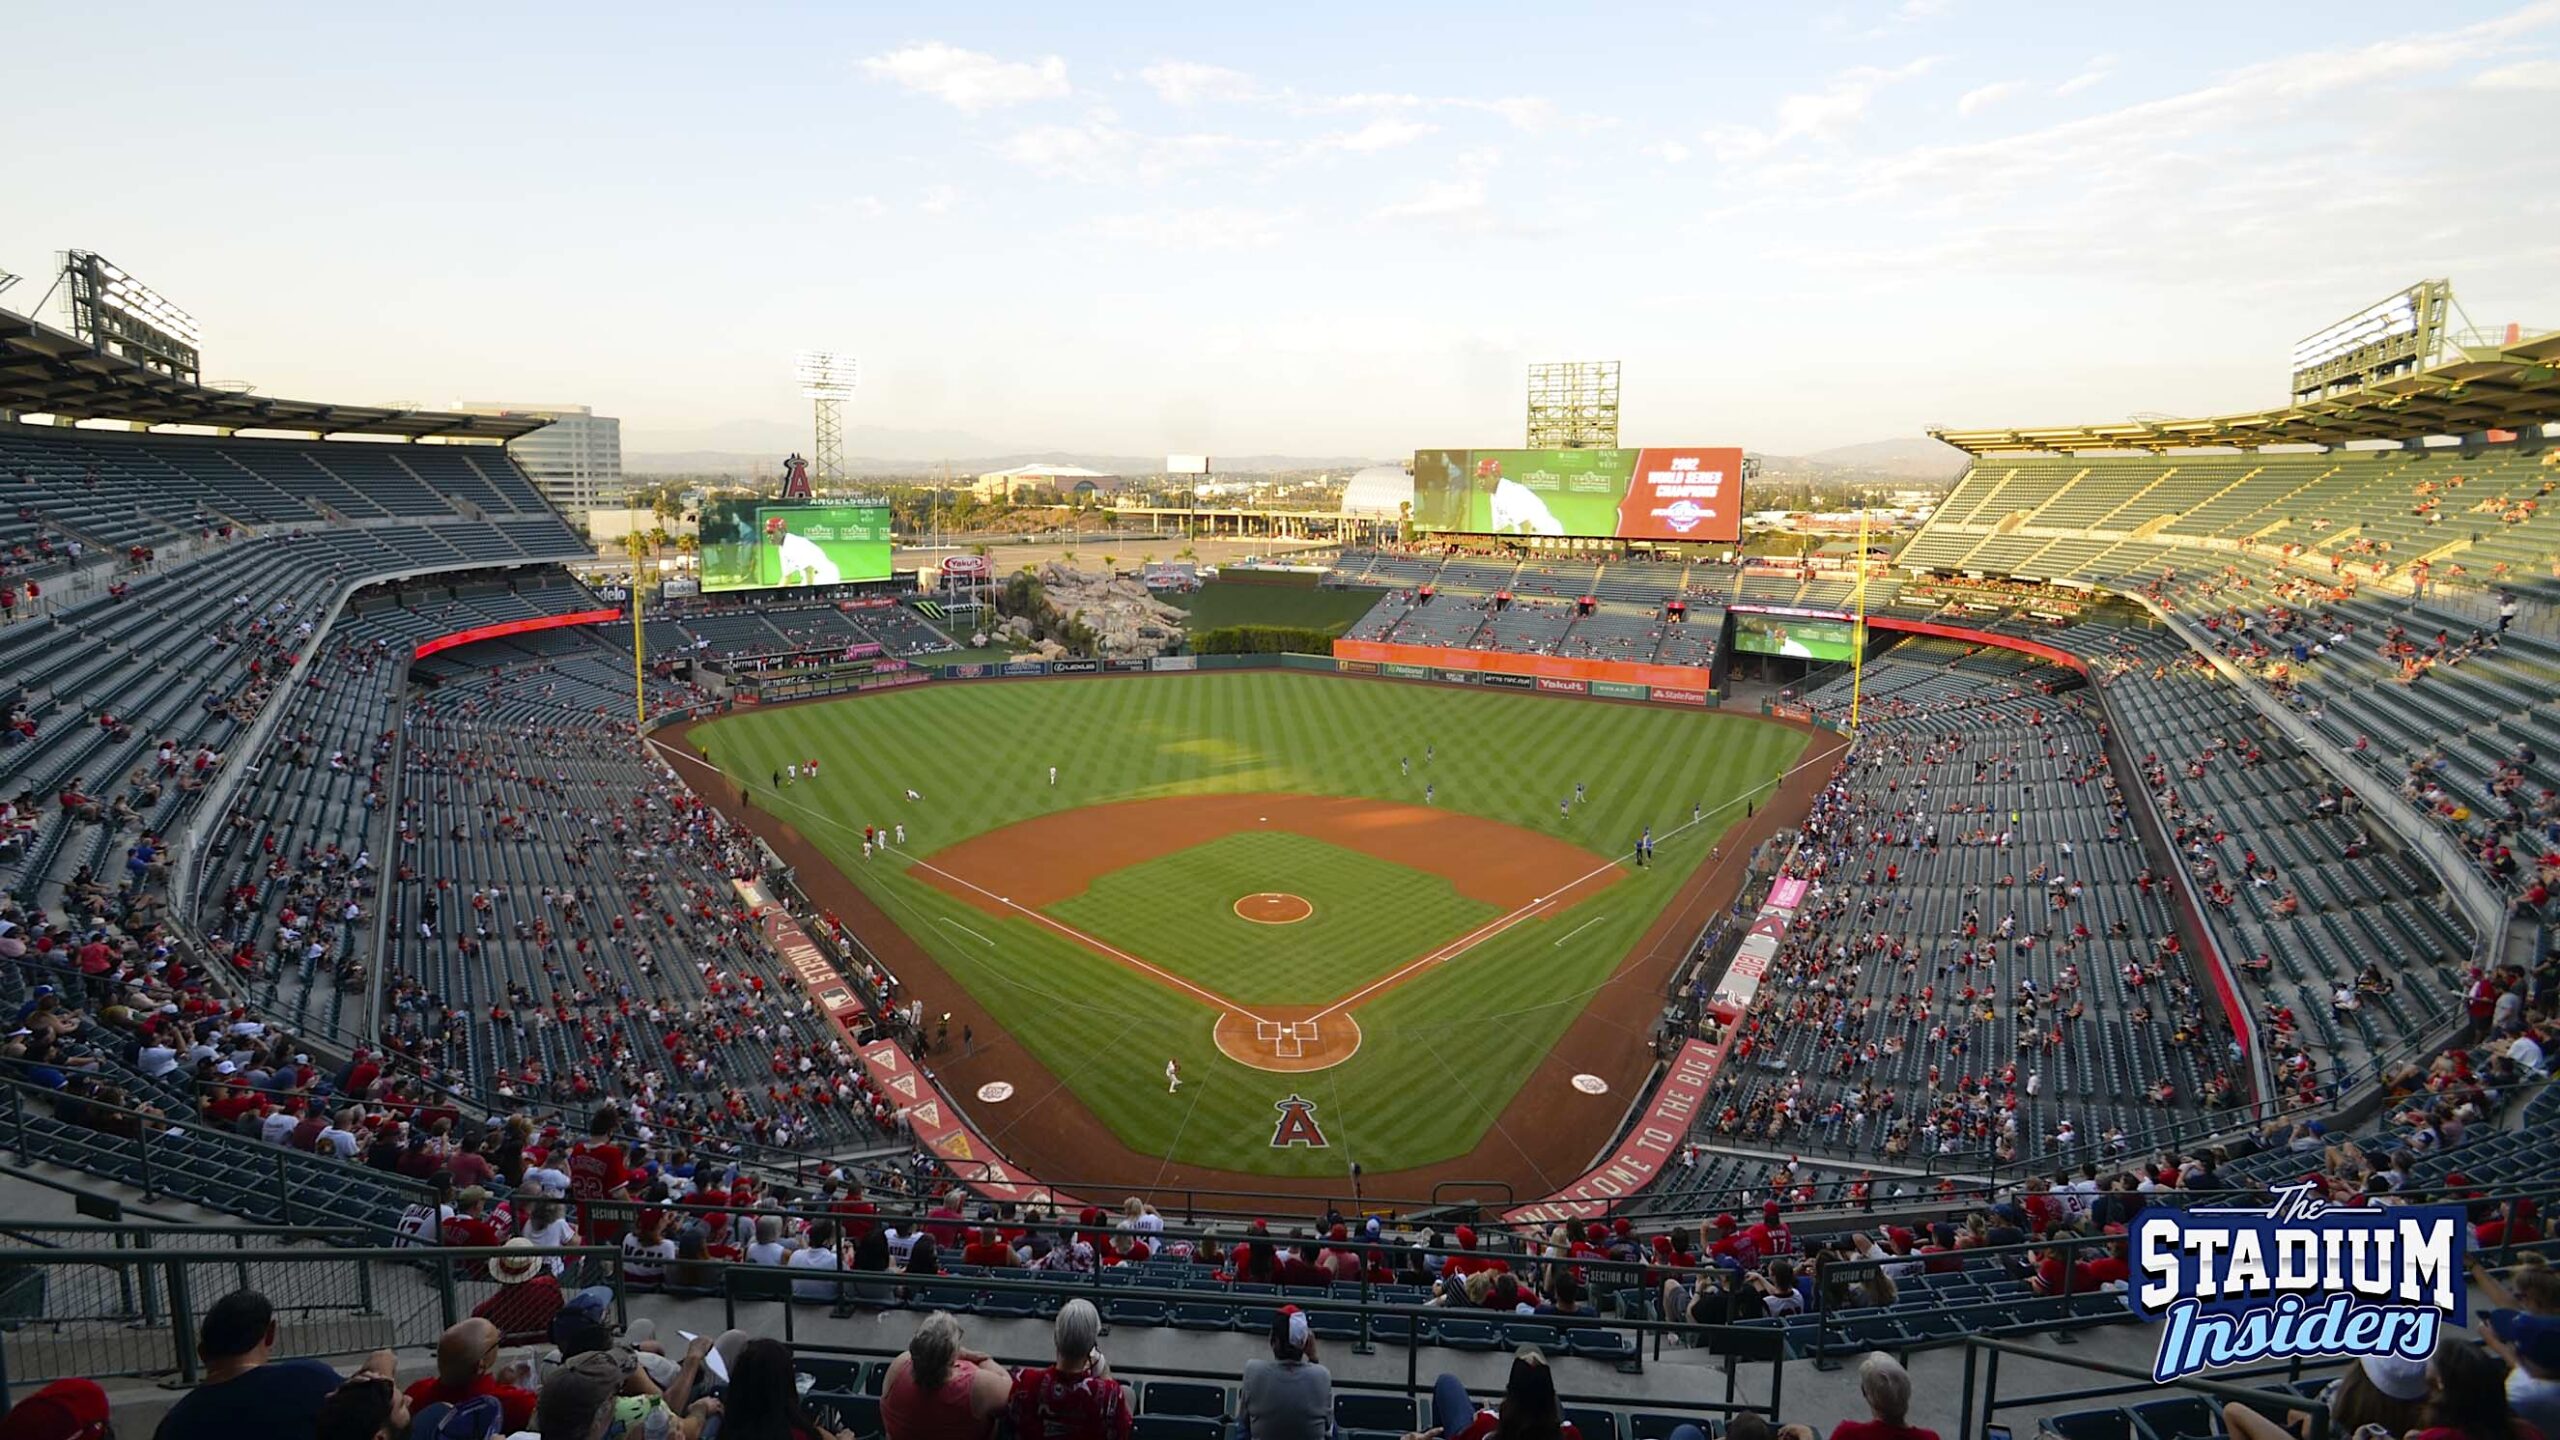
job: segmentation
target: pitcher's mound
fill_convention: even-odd
[[[1313,914],[1312,904],[1300,896],[1281,892],[1260,892],[1239,898],[1234,904],[1234,911],[1241,919],[1262,924],[1290,924],[1305,920]]]

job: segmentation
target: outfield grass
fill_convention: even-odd
[[[1274,671],[1116,679],[941,683],[839,701],[733,715],[694,729],[691,740],[724,769],[757,785],[757,803],[787,816],[1133,1149],[1198,1165],[1275,1174],[1337,1174],[1354,1157],[1376,1173],[1465,1155],[1745,802],[1762,800],[1807,746],[1803,733],[1751,717]],[[1659,839],[1658,863],[1558,917],[1528,921],[1361,1007],[1362,1049],[1342,1066],[1295,1077],[1248,1070],[1216,1052],[1206,1004],[1115,964],[1027,918],[994,918],[906,871],[907,858],[1030,816],[1117,801],[1196,793],[1300,792],[1421,803],[1428,782],[1438,804],[1558,836],[1605,856],[1621,855],[1647,823]],[[1331,1150],[1270,1150],[1274,1102],[1295,1091],[1317,1101]],[[864,866],[859,856],[862,826],[906,823],[910,849]],[[784,762],[819,757],[824,780],[772,794],[764,778]],[[1229,963],[1207,943],[1147,959],[1180,972]],[[1375,866],[1360,898],[1393,892],[1395,867]],[[1179,1058],[1187,1080],[1178,1097],[1164,1093],[1165,1058]],[[1579,781],[1590,799],[1560,819],[1557,804]],[[1257,880],[1248,887],[1315,894],[1304,884]],[[1708,825],[1686,829],[1692,804],[1708,808]],[[979,1116],[1002,1144],[1001,1110]],[[1381,924],[1374,899],[1355,899]]]
[[[1316,629],[1339,637],[1374,605],[1382,590],[1303,587],[1277,584],[1237,582],[1221,579],[1208,582],[1193,594],[1163,597],[1190,611],[1189,629],[1194,632],[1238,625],[1257,625]]]
[[[1235,834],[1099,878],[1081,895],[1045,908],[1060,921],[1174,971],[1226,998],[1247,1004],[1330,1002],[1498,916],[1496,907],[1458,895],[1448,880],[1285,831]],[[1260,924],[1238,917],[1232,903],[1241,896],[1272,889],[1308,899],[1315,912],[1300,923]]]

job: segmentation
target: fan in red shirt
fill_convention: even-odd
[[[961,1262],[971,1266],[990,1268],[1012,1268],[1018,1263],[1011,1247],[1003,1241],[996,1227],[988,1226],[976,1232],[976,1237],[962,1250]]]
[[[1509,1268],[1506,1261],[1475,1254],[1478,1241],[1477,1233],[1470,1226],[1462,1224],[1454,1228],[1453,1237],[1461,1253],[1445,1258],[1441,1274],[1444,1279],[1455,1281],[1477,1271],[1505,1272]]]
[[[416,1381],[405,1392],[412,1410],[434,1403],[458,1404],[481,1395],[499,1400],[505,1430],[514,1431],[531,1428],[537,1400],[536,1391],[499,1381],[492,1372],[501,1347],[501,1329],[490,1320],[476,1317],[458,1322],[443,1333],[436,1348],[436,1374]]]
[[[1794,1253],[1794,1245],[1791,1232],[1781,1219],[1781,1208],[1776,1200],[1765,1201],[1762,1208],[1762,1220],[1749,1227],[1745,1234],[1758,1253],[1759,1259]]]
[[[2084,1261],[2066,1261],[2059,1250],[2045,1250],[2038,1258],[2033,1282],[2039,1294],[2060,1295],[2065,1293],[2064,1286],[2067,1275],[2070,1295],[2088,1294],[2097,1289],[2098,1281],[2093,1277],[2091,1264]]]
[[[454,1203],[458,1213],[442,1222],[441,1235],[444,1244],[457,1247],[496,1247],[504,1240],[503,1227],[486,1213],[490,1195],[485,1188],[473,1184],[455,1192]]]
[[[1020,1440],[1127,1440],[1133,1429],[1133,1413],[1125,1387],[1109,1376],[1106,1360],[1094,1349],[1101,1317],[1091,1302],[1078,1297],[1063,1305],[1054,1329],[1055,1365],[1025,1368],[1015,1379],[1007,1406],[1012,1432]]]
[[[1901,1364],[1883,1352],[1872,1352],[1859,1366],[1860,1389],[1872,1413],[1873,1419],[1840,1422],[1831,1433],[1830,1440],[1940,1440],[1936,1431],[1907,1425],[1907,1418],[1911,1397],[1911,1377]]]
[[[569,1176],[569,1197],[576,1201],[629,1200],[629,1173],[626,1151],[614,1137],[620,1128],[622,1118],[610,1107],[599,1108],[591,1118],[589,1138],[571,1148],[563,1168]],[[617,1219],[593,1217],[583,1204],[578,1209],[580,1227],[601,1242],[617,1242],[623,1226]]]

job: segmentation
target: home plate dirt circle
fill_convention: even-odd
[[[1313,905],[1303,897],[1283,892],[1259,892],[1236,899],[1233,908],[1238,917],[1254,923],[1277,925],[1298,923],[1312,917]]]
[[[1348,1061],[1361,1048],[1361,1029],[1348,1013],[1311,1006],[1262,1007],[1254,1014],[1231,1009],[1220,1012],[1212,1036],[1221,1053],[1241,1065],[1266,1072],[1301,1073],[1325,1069]]]

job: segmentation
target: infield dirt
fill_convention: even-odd
[[[1700,863],[1502,1110],[1474,1153],[1437,1164],[1364,1176],[1364,1191],[1371,1204],[1478,1196],[1490,1202],[1527,1201],[1579,1176],[1606,1142],[1654,1063],[1647,1042],[1666,1002],[1665,989],[1692,939],[1714,913],[1738,898],[1750,849],[1803,817],[1846,741],[1811,726],[1769,720],[1809,734],[1815,741],[1765,804],[1718,837],[1721,856]],[[929,1012],[949,1012],[954,1032],[970,1026],[979,1038],[973,1055],[937,1054],[934,1073],[948,1095],[968,1096],[985,1080],[1015,1084],[1015,1102],[972,1111],[981,1132],[1014,1164],[1063,1190],[1088,1197],[1144,1189],[1170,1211],[1173,1191],[1200,1191],[1203,1208],[1233,1209],[1207,1200],[1213,1191],[1351,1202],[1347,1179],[1250,1174],[1185,1164],[1130,1149],[1037,1057],[1005,1039],[1005,1027],[799,831],[761,808],[745,805],[735,783],[700,788],[732,821],[743,823],[772,845],[814,901],[853,927]],[[1107,865],[1079,859],[1072,874],[1028,877],[1007,893],[1026,905],[1034,894],[1074,895],[1092,876],[1172,850],[1142,834],[1110,843],[1138,848]],[[1541,893],[1526,869],[1503,882],[1514,906]],[[1577,1073],[1605,1079],[1610,1094],[1595,1098],[1572,1088]],[[1517,842],[1543,838],[1493,821],[1476,821]],[[1401,864],[1425,869],[1410,852],[1371,850]],[[681,750],[687,723],[657,736]],[[1024,822],[1069,821],[1092,808]],[[1409,809],[1348,800],[1357,809]],[[1069,848],[1098,842],[1088,833],[1069,841]],[[1236,797],[1197,797],[1211,806]]]

